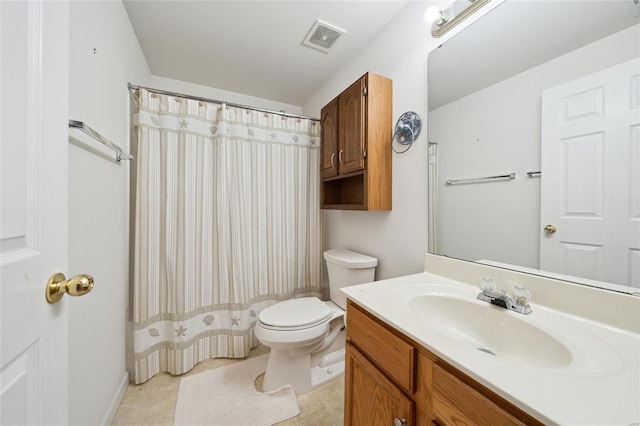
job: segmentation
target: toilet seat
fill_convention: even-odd
[[[324,302],[315,297],[304,297],[284,301],[263,310],[259,315],[259,321],[261,326],[266,329],[277,331],[292,331],[309,329],[327,322],[333,317],[334,311]]]
[[[331,321],[339,317],[343,317],[345,312],[331,302],[324,302],[315,297],[302,297],[304,298],[291,299],[266,308],[259,314],[257,323],[254,329],[256,337],[264,344],[273,349],[273,345],[286,345],[292,348],[303,348],[308,345],[315,345],[327,336],[331,329]]]

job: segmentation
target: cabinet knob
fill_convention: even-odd
[[[394,426],[407,426],[407,422],[406,418],[402,417],[404,418],[400,419],[396,417],[395,419],[394,417]]]

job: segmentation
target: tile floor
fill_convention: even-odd
[[[172,425],[180,378],[190,375],[239,361],[240,360],[220,358],[201,362],[188,373],[183,376],[175,376],[165,373],[158,374],[142,385],[129,385],[111,426],[131,425],[152,426]],[[312,391],[297,397],[300,411],[300,415],[277,424],[281,426],[343,426],[344,375]],[[254,357],[268,352],[268,347],[259,346],[251,351],[249,357]]]

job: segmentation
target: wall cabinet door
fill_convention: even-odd
[[[415,403],[390,381],[354,347],[347,342],[346,351],[345,424],[352,426],[394,426],[394,419],[404,420],[408,426],[414,424]]]
[[[339,142],[339,153],[338,157],[340,173],[348,173],[364,169],[365,165],[364,155],[365,145],[365,111],[364,92],[366,85],[366,77],[363,77],[354,83],[340,95],[338,104]]]
[[[333,177],[338,175],[338,104],[338,97],[321,110],[321,125],[322,139],[321,162],[321,179]]]

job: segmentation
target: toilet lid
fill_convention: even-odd
[[[260,312],[259,317],[260,322],[268,326],[280,328],[291,328],[310,327],[323,322],[331,317],[333,311],[326,304],[315,297],[305,297],[287,300],[267,308]]]

